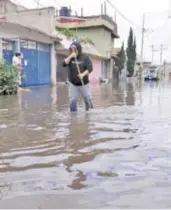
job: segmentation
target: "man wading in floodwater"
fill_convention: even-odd
[[[70,107],[70,111],[72,112],[76,112],[77,110],[77,102],[79,94],[81,95],[84,101],[86,110],[93,108],[92,102],[91,99],[91,92],[89,82],[89,73],[91,73],[93,69],[92,63],[88,55],[83,54],[82,51],[82,47],[80,43],[76,41],[74,42],[73,42],[69,49],[70,55],[64,60],[63,65],[64,67],[68,66],[69,68],[68,74],[69,78],[69,93]],[[80,70],[80,75],[79,73]]]

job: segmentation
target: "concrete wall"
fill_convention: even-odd
[[[5,38],[11,38],[11,39],[20,37],[22,39],[27,39],[35,41],[37,41],[45,43],[53,43],[53,40],[52,42],[51,38],[44,34],[34,30],[32,30],[28,28],[23,27],[19,25],[10,23],[2,22],[0,20],[0,27],[2,30],[0,32],[0,37]]]
[[[51,8],[47,8],[49,9],[43,9],[39,11],[40,10],[34,10],[22,11],[17,13],[13,12],[13,13],[11,12],[6,14],[7,18],[7,20],[22,24],[23,25],[28,26],[39,29],[40,30],[44,32],[49,34],[51,36],[54,31],[54,21],[52,16],[53,12],[53,9]]]
[[[2,13],[6,16],[7,20],[8,21],[9,21],[21,24],[25,26],[28,26],[39,29],[40,30],[49,34],[51,36],[55,29],[55,9],[52,7],[40,9],[19,10],[18,11],[17,6],[12,5],[11,2],[7,1],[7,5],[5,13]]]
[[[116,36],[117,34],[117,25],[113,20],[112,21],[110,17],[104,15],[102,16],[96,16],[86,17],[88,18],[84,17],[80,17],[83,18],[85,18],[86,21],[82,21],[78,23],[79,22],[71,22],[63,24],[63,23],[58,22],[56,23],[58,27],[64,27],[72,29],[75,28],[81,29],[82,28],[96,27],[100,28],[100,27],[104,26],[110,30],[112,34]]]
[[[114,46],[114,40],[111,36],[111,33],[107,30],[105,28],[101,27],[102,28],[89,28],[76,30],[77,34],[80,36],[84,36],[89,38],[94,42],[95,46],[100,53],[101,53],[103,57],[110,58],[110,53],[109,53]]]
[[[15,4],[7,0],[0,0],[0,15],[3,15],[6,11],[10,12],[14,12],[15,11],[16,12],[22,10],[26,9],[25,8],[25,7],[18,5]]]

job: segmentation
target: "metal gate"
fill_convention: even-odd
[[[2,43],[3,49],[3,57],[6,62],[8,65],[12,65],[13,53],[13,48],[14,44],[13,41],[5,40],[4,39]]]
[[[38,43],[38,79],[39,85],[41,85],[50,84],[51,72],[51,58],[50,45],[46,44],[44,44]]]
[[[39,85],[50,84],[51,57],[50,50],[50,45],[42,44],[31,41],[27,41],[21,40],[21,52],[23,57],[22,58],[23,74],[23,79],[22,86],[26,87],[29,86],[35,86]]]
[[[33,42],[21,40],[21,44],[22,62],[22,71],[23,73],[22,86],[26,87],[29,86],[33,86],[38,85],[38,74],[37,55],[37,46],[36,42]]]

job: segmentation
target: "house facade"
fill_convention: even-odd
[[[22,56],[22,64],[24,76],[23,81],[23,86],[29,86],[42,85],[49,84],[56,85],[56,62],[55,45],[59,40],[57,36],[53,35],[53,28],[54,24],[50,14],[54,12],[54,8],[49,8],[38,10],[29,10],[26,8],[19,5],[15,4],[8,0],[0,0],[0,26],[3,30],[0,31],[0,38],[1,42],[0,53],[0,58],[4,57],[8,64],[12,64],[12,58],[15,52],[21,52]]]
[[[64,17],[60,18],[61,17],[58,17],[58,21],[56,22],[56,26],[60,28],[68,28],[73,31],[79,36],[87,37],[92,40],[93,43],[96,48],[102,56],[103,58],[101,62],[101,68],[102,72],[101,73],[103,78],[108,78],[108,79],[112,78],[112,74],[114,59],[113,53],[114,45],[114,40],[119,37],[117,34],[117,25],[111,18],[106,15],[100,15],[102,16],[80,17],[66,17],[67,21],[63,21]]]

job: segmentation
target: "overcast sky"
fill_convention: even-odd
[[[150,29],[156,29],[153,32],[150,30],[145,35],[144,58],[150,60],[151,60],[151,52],[150,45],[154,44],[156,50],[160,50],[160,44],[164,44],[168,49],[164,51],[163,57],[170,61],[171,61],[171,20],[168,19],[169,11],[169,7],[171,0],[110,0],[117,8],[119,10],[130,20],[136,24],[133,25],[118,14],[117,13],[118,34],[120,35],[120,39],[116,43],[116,47],[120,46],[123,40],[126,44],[129,30],[129,27],[132,26],[134,30],[137,40],[137,51],[140,55],[141,34],[142,20],[142,16],[145,12],[145,28]],[[83,5],[85,15],[93,15],[100,14],[101,7],[100,4],[105,0],[92,0],[94,1],[86,0],[40,0],[40,4],[43,6],[55,6],[59,8],[61,6],[66,6],[71,5],[72,9],[77,11],[79,15]],[[37,7],[36,0],[31,0],[27,1],[21,0],[13,0],[14,2],[23,4],[28,7]],[[107,12],[109,15],[114,17],[115,10],[107,3]],[[159,52],[156,52],[154,58],[155,62],[159,63]]]

